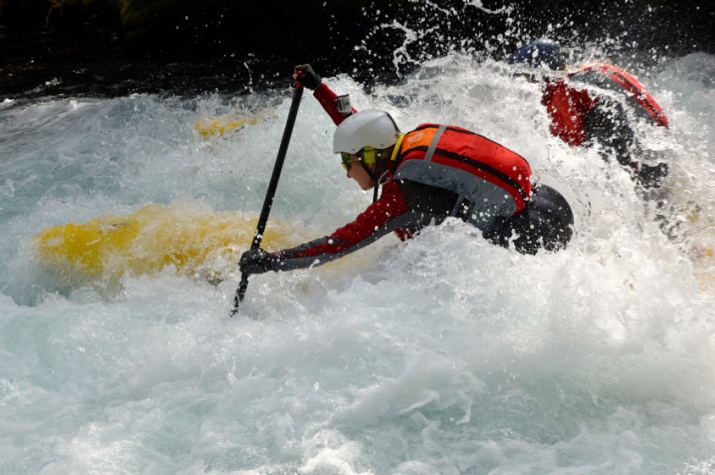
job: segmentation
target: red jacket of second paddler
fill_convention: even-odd
[[[590,95],[587,91],[589,85],[612,91],[622,96],[637,116],[653,122],[655,125],[668,127],[668,120],[661,108],[654,99],[634,77],[620,68],[606,63],[594,63],[585,66],[577,72],[569,75],[566,80],[552,81],[548,83],[541,100],[551,117],[550,129],[552,133],[571,145],[578,146],[584,143],[588,131],[584,130],[584,117],[597,106],[599,99]]]

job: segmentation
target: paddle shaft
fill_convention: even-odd
[[[294,89],[292,101],[286,124],[273,171],[257,226],[256,232],[251,245],[251,250],[259,249],[272,205],[285,158],[295,122],[303,91],[302,85],[299,82]],[[234,308],[231,314],[232,317],[238,312],[239,306],[243,299],[247,290],[249,274],[242,272],[241,281],[236,293],[234,301]]]

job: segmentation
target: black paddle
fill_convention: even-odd
[[[274,168],[266,194],[261,214],[259,218],[256,231],[251,246],[251,250],[259,249],[274,198],[276,190],[294,125],[303,91],[303,86],[298,82],[294,88],[292,102]],[[246,273],[242,273],[240,285],[238,287],[234,301],[234,307],[230,315],[233,316],[238,312],[239,306],[245,295],[247,288],[249,275]]]

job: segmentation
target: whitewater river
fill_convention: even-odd
[[[573,205],[576,221],[574,240],[564,252],[527,256],[489,245],[465,223],[448,222],[404,243],[391,236],[343,260],[313,270],[252,276],[239,316],[229,317],[239,277],[234,264],[251,237],[234,242],[229,252],[186,273],[168,264],[162,270],[68,279],[49,270],[37,253],[32,237],[47,227],[87,221],[107,214],[128,215],[150,204],[171,207],[177,220],[232,215],[243,221],[259,214],[291,101],[290,88],[228,99],[212,95],[189,98],[137,95],[112,99],[61,99],[22,105],[19,97],[0,103],[0,473],[7,474],[509,474],[715,474],[715,262],[712,257],[715,196],[715,56],[694,54],[658,61],[655,67],[629,69],[658,101],[670,119],[671,130],[639,130],[649,138],[646,147],[667,157],[672,171],[662,193],[668,204],[660,210],[637,192],[625,171],[600,159],[596,148],[571,148],[550,135],[538,85],[513,77],[504,63],[458,55],[432,60],[399,85],[369,90],[345,76],[325,78],[335,92],[350,93],[354,107],[388,109],[405,132],[425,121],[457,125],[479,132],[528,158],[537,179],[560,190]],[[330,147],[334,125],[308,90],[303,96],[271,218],[291,246],[329,233],[360,213],[373,198],[348,179]],[[196,123],[226,117],[250,119],[244,126],[221,136],[202,136]],[[140,252],[166,252],[149,246]]]

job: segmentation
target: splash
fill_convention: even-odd
[[[551,136],[538,85],[514,79],[506,63],[457,51],[422,62],[398,84],[366,86],[344,75],[324,79],[334,91],[349,94],[356,109],[387,109],[404,131],[428,121],[458,125],[492,138],[528,159],[538,180],[562,191],[574,208],[577,233],[565,251],[526,256],[490,245],[467,224],[452,219],[404,244],[392,236],[329,265],[299,272],[255,275],[238,318],[228,318],[238,281],[230,262],[250,242],[251,218],[260,210],[290,102],[288,89],[235,98],[208,95],[188,99],[139,95],[108,100],[63,100],[0,109],[0,136],[4,149],[0,207],[0,353],[0,404],[3,408],[0,469],[3,473],[168,471],[174,473],[559,473],[708,473],[713,463],[715,371],[713,292],[697,276],[714,270],[706,249],[712,245],[713,193],[711,90],[708,76],[715,59],[700,54],[633,71],[665,109],[672,124],[669,134],[644,129],[650,149],[666,153],[672,165],[666,205],[643,197],[623,169],[601,159],[597,149],[572,148]],[[271,217],[279,248],[325,235],[363,211],[372,198],[351,184],[329,146],[335,125],[309,95],[301,105]],[[94,221],[110,233],[124,219],[145,209],[146,219],[122,251],[86,254],[107,273],[138,257],[150,258],[151,272],[124,272],[115,278],[122,287],[108,299],[95,284],[57,290],[57,277],[34,273],[32,238],[47,228]],[[194,127],[202,117],[225,117],[237,110],[257,111],[274,106],[276,118],[245,125],[228,134],[203,136]],[[220,272],[224,279],[211,285],[194,273]],[[220,239],[199,238],[203,229],[221,229]],[[676,231],[665,233],[657,216],[665,214]],[[164,260],[170,250],[188,259]]]

